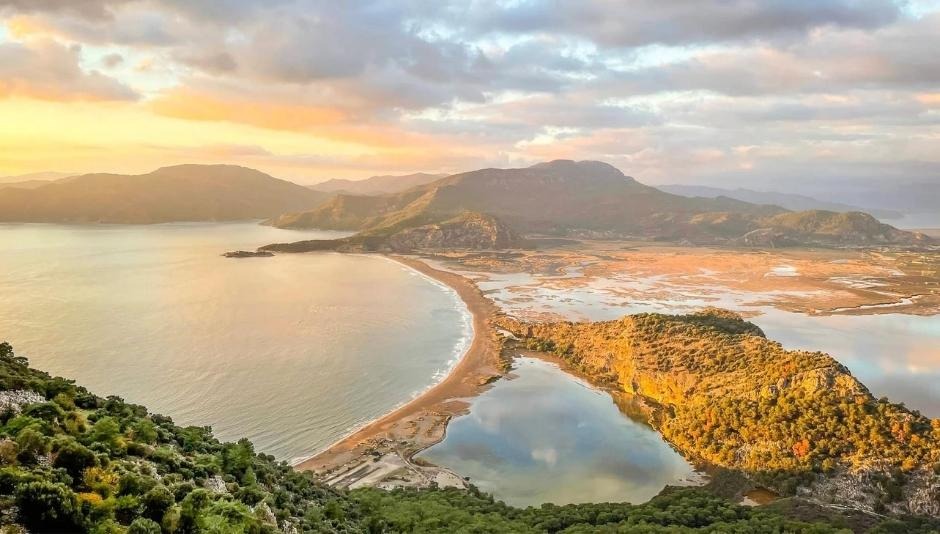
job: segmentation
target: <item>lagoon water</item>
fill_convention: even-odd
[[[272,258],[226,259],[219,254],[232,249],[251,249],[266,243],[331,236],[329,232],[297,232],[264,227],[253,223],[193,224],[140,226],[0,225],[0,336],[37,367],[70,378],[102,395],[115,394],[172,417],[180,425],[211,425],[220,439],[250,438],[258,449],[287,460],[308,454],[337,440],[354,427],[382,415],[438,380],[464,351],[472,331],[465,308],[452,290],[384,258],[333,254],[280,255]]]
[[[469,477],[472,483],[510,504],[522,506],[551,502],[557,504],[588,502],[645,502],[660,492],[666,484],[678,485],[692,483],[697,478],[692,467],[649,426],[624,416],[609,394],[570,376],[551,363],[531,358],[516,358],[514,379],[500,381],[472,402],[468,415],[456,418],[449,424],[445,440],[424,452],[420,456]]]

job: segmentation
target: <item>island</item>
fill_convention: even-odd
[[[228,258],[242,258],[265,257],[270,257],[274,256],[274,253],[267,251],[262,250],[256,251],[247,251],[240,250],[236,251],[231,251],[223,253],[222,256]]]

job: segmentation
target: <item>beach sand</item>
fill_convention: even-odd
[[[357,487],[365,485],[383,487],[426,485],[433,481],[442,486],[464,486],[464,481],[459,476],[444,469],[414,461],[413,456],[418,452],[442,440],[450,417],[466,412],[469,398],[476,396],[503,373],[501,342],[490,320],[497,311],[496,306],[480,292],[474,283],[460,275],[435,269],[414,257],[388,256],[399,262],[454,289],[472,314],[473,339],[466,353],[444,379],[408,403],[363,427],[321,452],[295,465],[296,469],[313,471],[324,477],[328,483],[341,487]]]

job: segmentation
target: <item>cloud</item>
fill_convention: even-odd
[[[152,102],[151,106],[156,113],[171,117],[202,121],[233,121],[265,128],[293,131],[311,130],[329,124],[335,124],[343,118],[343,113],[330,108],[232,99],[228,100],[185,89],[179,89],[166,93]]]
[[[121,54],[117,53],[111,53],[102,57],[102,64],[107,68],[111,69],[116,67],[120,65],[124,62],[124,58]]]
[[[96,71],[85,72],[78,65],[80,49],[66,47],[52,41],[44,40],[28,44],[10,43],[0,43],[0,97],[22,96],[48,100],[131,100],[137,98],[136,93],[127,86]]]
[[[4,0],[0,0],[0,15],[5,10],[20,12],[65,13],[91,19],[105,19],[110,17],[114,8],[134,0]]]
[[[195,132],[242,128],[237,146],[257,147],[262,153],[216,151],[216,156],[303,168],[391,170],[459,170],[488,165],[521,165],[558,157],[607,160],[642,179],[654,182],[729,180],[800,179],[816,170],[819,177],[860,176],[858,168],[888,168],[893,160],[938,162],[936,129],[940,110],[940,17],[928,4],[867,0],[725,0],[713,1],[515,0],[456,2],[285,0],[74,0],[0,0],[0,23],[7,28],[7,41],[0,43],[0,94],[61,99],[129,99],[143,93],[135,106],[159,120],[188,120]],[[291,140],[275,150],[272,139],[288,136],[341,145],[349,152],[322,154]],[[200,137],[195,155],[217,140]],[[90,69],[102,65],[108,76]]]
[[[655,0],[640,0],[629,2],[613,0],[572,0],[530,1],[505,2],[500,10],[485,2],[450,4],[443,10],[451,24],[471,32],[534,33],[561,33],[581,37],[605,47],[634,47],[652,44],[680,45],[757,39],[762,40],[803,35],[813,29],[825,26],[868,29],[880,27],[895,21],[901,14],[897,4],[880,0],[714,0],[710,1],[682,0],[666,2]]]

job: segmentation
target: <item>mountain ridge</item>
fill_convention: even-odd
[[[799,194],[774,191],[761,191],[745,188],[736,188],[732,189],[709,186],[678,184],[657,185],[658,189],[674,194],[690,197],[716,198],[721,196],[758,204],[774,205],[794,211],[820,210],[838,212],[863,212],[868,213],[878,218],[900,218],[903,213],[893,210],[862,207],[843,203],[820,200],[810,196]]]
[[[377,196],[337,195],[311,210],[281,215],[265,222],[281,228],[313,228],[360,231],[368,233],[397,231],[409,226],[420,226],[449,219],[466,210],[493,215],[521,234],[565,235],[586,238],[619,238],[685,241],[700,244],[759,246],[788,246],[806,244],[817,246],[891,245],[918,246],[932,242],[925,236],[874,224],[861,213],[842,223],[845,235],[831,232],[805,232],[787,224],[788,218],[773,218],[791,212],[776,206],[755,204],[727,197],[690,198],[665,192],[638,182],[605,162],[556,160],[518,169],[483,169],[453,175],[397,193]],[[819,219],[836,220],[833,212],[805,212]]]
[[[152,172],[138,175],[126,175],[110,173],[94,173],[67,177],[33,189],[10,188],[0,189],[0,220],[15,222],[91,222],[140,224],[185,221],[213,221],[262,219],[287,210],[311,207],[323,201],[328,195],[271,176],[256,170],[234,165],[207,165],[185,164],[160,168]]]
[[[307,186],[313,190],[331,193],[341,193],[359,195],[375,195],[401,192],[416,186],[423,185],[447,176],[446,174],[423,173],[414,173],[406,175],[383,175],[373,176],[362,180],[334,179]]]

